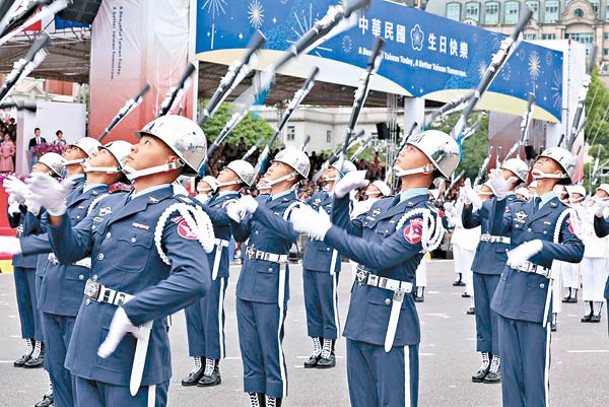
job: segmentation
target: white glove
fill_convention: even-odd
[[[97,354],[102,358],[106,358],[114,352],[118,345],[127,333],[130,333],[138,339],[143,339],[143,334],[139,327],[135,326],[131,321],[122,307],[118,307],[114,314],[109,330],[109,332],[103,343],[99,346]]]
[[[524,243],[509,251],[507,253],[508,258],[507,263],[510,266],[518,266],[527,261],[534,255],[540,252],[543,248],[543,244],[541,240],[537,239]]]
[[[11,215],[15,215],[21,212],[20,209],[20,205],[18,202],[14,202],[10,204],[8,208],[8,213]]]
[[[468,177],[460,189],[460,197],[464,204],[472,204],[475,208],[479,208],[483,205],[479,197],[473,189],[471,185],[471,181]]]
[[[66,199],[70,190],[71,182],[67,180],[61,183],[57,181],[47,174],[35,173],[25,181],[29,187],[30,191],[25,198],[31,205],[45,207],[51,216],[61,216],[66,212],[67,208]]]
[[[231,203],[226,206],[226,212],[229,218],[238,223],[242,221],[243,220],[242,215],[243,213],[240,208],[237,202],[234,203]]]
[[[327,231],[331,228],[332,224],[329,216],[322,207],[318,212],[309,206],[303,206],[294,209],[291,213],[290,220],[295,231],[300,232],[304,232],[308,234],[313,238],[320,241],[324,239]]]
[[[0,236],[0,253],[12,255],[20,255],[22,252],[21,245],[19,239],[15,237]]]
[[[41,207],[40,203],[35,200],[31,199],[32,194],[30,194],[26,196],[25,204],[27,208],[27,210],[33,214],[34,216],[38,216],[40,212],[41,208]]]
[[[489,183],[495,194],[498,200],[504,199],[509,191],[512,183],[515,179],[515,177],[511,177],[507,180],[504,179],[502,174],[500,170],[496,168],[490,171],[488,179]]]
[[[259,204],[257,200],[253,197],[250,195],[244,195],[237,203],[245,212],[250,213],[254,213],[257,209]]]
[[[341,179],[335,184],[333,191],[335,196],[340,199],[347,195],[348,192],[354,189],[357,189],[368,185],[371,182],[365,178],[366,174],[365,170],[360,171],[353,171],[348,173]]]
[[[25,203],[25,197],[30,191],[27,185],[22,181],[16,177],[11,175],[4,180],[3,185],[7,193],[11,196],[14,201],[22,204]]]
[[[594,204],[594,208],[593,206],[595,216],[600,218],[604,217],[604,212],[605,208],[609,207],[609,199],[598,199]]]

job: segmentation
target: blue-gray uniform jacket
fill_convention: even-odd
[[[340,253],[356,261],[368,271],[382,277],[414,283],[416,270],[423,256],[421,242],[422,214],[412,213],[397,231],[397,225],[406,213],[424,208],[432,212],[438,228],[441,222],[436,209],[429,202],[429,195],[425,193],[400,201],[400,196],[384,198],[374,203],[368,212],[343,225],[332,226],[323,240],[328,244],[338,249]],[[356,281],[353,286],[348,315],[343,335],[350,339],[382,346],[385,341],[393,298],[393,292],[385,289],[362,284]],[[420,342],[420,327],[413,296],[405,294],[402,305],[393,346],[413,345]],[[334,200],[335,220],[340,212],[349,212],[349,197]]]
[[[537,239],[543,242],[543,250],[529,259],[531,263],[550,269],[554,260],[576,263],[580,262],[583,256],[584,246],[581,240],[574,234],[568,214],[561,223],[557,225],[562,213],[569,208],[556,197],[553,197],[535,212],[535,199],[525,202],[519,202],[506,206],[506,200],[498,200],[493,202],[492,213],[491,235],[502,235],[509,234],[511,242],[510,248],[514,248],[524,243]],[[548,280],[544,275],[517,271],[506,265],[498,283],[491,305],[491,309],[506,318],[543,323],[545,305],[548,288]],[[558,243],[554,242],[555,227],[560,227]]]
[[[231,220],[226,213],[225,206],[230,202],[239,199],[240,195],[237,191],[219,194],[214,194],[206,203],[201,204],[203,209],[208,215],[212,221],[215,237],[226,242],[230,241],[231,237],[231,232],[230,228]],[[217,278],[229,278],[229,253],[228,246],[222,246],[221,258],[219,266]],[[217,247],[215,247],[213,251],[207,255],[208,257],[210,269],[213,268]]]
[[[17,237],[27,236],[40,233],[40,227],[39,218],[27,211],[26,205],[19,205],[20,212],[15,214],[8,214],[9,224],[13,228],[17,228]],[[14,255],[13,258],[12,263],[14,267],[21,268],[35,269],[36,268],[38,256],[35,254],[30,255],[24,254]]]
[[[476,251],[472,266],[472,271],[481,274],[490,274],[497,275],[501,274],[507,261],[507,252],[509,249],[509,244],[502,242],[493,242],[481,240],[478,245]],[[469,229],[481,226],[481,235],[491,235],[490,230],[490,220],[494,198],[493,198],[482,203],[482,207],[477,211],[473,212],[473,205],[465,206],[462,213],[462,221],[464,228]],[[508,206],[514,202],[521,202],[514,194],[510,194],[506,198]],[[509,239],[509,233],[506,232],[503,236]]]
[[[38,300],[40,310],[46,313],[65,316],[76,316],[82,300],[86,281],[90,275],[90,269],[82,265],[70,264],[62,264],[55,259],[46,263],[46,269],[41,274],[43,278]],[[86,218],[89,206],[99,197],[108,192],[108,185],[100,184],[92,187],[84,192],[84,185],[71,192],[67,199],[67,215],[70,219],[73,227],[81,221]],[[51,253],[52,249],[47,232],[39,235],[21,239],[21,246],[24,253]],[[41,228],[46,231],[48,227],[48,217],[45,213]],[[42,260],[47,255],[46,254],[40,256]]]
[[[189,197],[176,197],[170,184],[131,199],[128,193],[114,193],[101,200],[92,213],[74,228],[68,214],[63,216],[62,223],[57,227],[49,227],[49,235],[54,251],[59,260],[65,263],[71,263],[88,256],[92,258],[91,279],[109,288],[136,296],[122,305],[132,323],[138,325],[154,320],[142,382],[143,386],[165,382],[171,378],[171,358],[166,316],[174,313],[202,297],[211,285],[208,262],[200,260],[206,256],[204,250],[182,217],[176,212],[169,217],[160,234],[163,249],[170,262],[170,266],[162,261],[155,246],[155,229],[160,217],[170,205],[182,202],[193,204]],[[79,309],[64,366],[78,377],[128,387],[137,339],[130,335],[124,337],[112,355],[105,359],[97,357],[97,350],[106,337],[117,306],[85,299]]]
[[[284,214],[289,207],[302,203],[297,199],[295,191],[291,191],[287,194],[266,202],[267,194],[258,199],[259,205],[256,211],[248,216],[241,223],[232,222],[233,235],[238,242],[244,242],[249,236],[248,247],[268,253],[287,255],[291,246],[297,239],[299,234],[293,230],[291,223],[283,219]],[[266,303],[278,303],[279,283],[279,273],[280,265],[276,262],[260,259],[248,258],[246,249],[246,255],[236,288],[237,298],[247,301]],[[286,274],[284,290],[286,303],[289,298],[289,273]]]
[[[601,238],[606,237],[609,233],[609,220],[602,217],[594,216],[594,229],[597,237]],[[609,279],[608,279],[605,287],[604,296],[607,299],[609,299]]]
[[[303,261],[303,269],[314,271],[330,272],[333,248],[321,241],[310,238],[307,241]],[[324,191],[321,191],[314,194],[311,198],[307,200],[307,204],[317,211],[322,208],[331,216],[334,200],[334,195]],[[339,254],[335,266],[335,272],[340,272],[341,264]],[[344,210],[341,215],[344,216]],[[347,218],[349,213],[346,212]],[[342,224],[345,220],[340,221]]]

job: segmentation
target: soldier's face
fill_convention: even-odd
[[[87,159],[87,163],[94,167],[117,167],[120,165],[116,159],[108,150],[104,148],[100,148],[95,152],[91,156],[91,157]]]
[[[488,186],[483,184],[480,188],[478,192],[478,194],[479,198],[483,201],[490,199],[493,195],[491,190]]]
[[[288,165],[282,162],[277,161],[273,161],[273,162],[263,177],[271,181],[282,177],[292,173],[294,170]]]
[[[197,191],[203,193],[208,193],[210,192],[212,188],[211,187],[207,182],[203,181],[199,181],[199,182],[197,185]]]
[[[420,168],[432,163],[427,157],[421,150],[416,147],[412,145],[407,145],[402,150],[398,156],[396,163],[401,169],[406,170]]]
[[[547,157],[539,157],[535,163],[534,168],[541,171],[545,174],[562,174],[562,170],[558,163],[554,160]]]
[[[127,157],[126,164],[136,170],[140,170],[170,163],[179,159],[164,142],[155,137],[145,135],[140,138],[140,141],[132,146],[130,155]]]
[[[366,190],[365,192],[365,196],[367,196],[367,198],[376,198],[381,196],[381,192],[377,187],[373,185],[369,185]]]
[[[501,173],[504,180],[508,180],[513,177],[517,178],[515,174],[514,173],[510,171],[505,169],[501,169]]]
[[[595,196],[595,197],[603,199],[609,198],[609,194],[605,191],[600,189],[596,191]]]
[[[66,160],[72,160],[85,159],[87,158],[87,154],[82,150],[78,147],[71,145],[67,147],[67,148],[62,155]]]
[[[238,181],[239,179],[238,175],[235,172],[228,168],[224,168],[219,174],[217,178],[218,182],[223,183],[227,182]]]
[[[51,173],[51,169],[47,166],[44,164],[40,162],[36,162],[32,168],[32,172],[37,173],[49,174]]]

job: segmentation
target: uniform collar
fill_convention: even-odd
[[[83,187],[83,193],[85,193],[93,189],[98,188],[105,186],[107,187],[107,185],[106,184],[98,183],[96,184],[90,184],[92,185],[85,184]]]
[[[170,186],[170,184],[163,184],[151,187],[139,192],[135,192],[135,191],[130,195],[130,199],[132,200],[138,197],[143,196],[162,189]]]
[[[542,207],[548,202],[553,199],[557,197],[554,191],[549,191],[540,196],[541,202],[539,207],[541,208]]]
[[[428,195],[428,189],[426,188],[416,188],[412,189],[408,189],[410,190],[400,192],[399,197],[400,195],[400,202],[404,202],[408,200],[410,200],[420,195]]]
[[[271,194],[271,200],[273,201],[288,195],[289,194],[293,192],[293,190],[291,189],[289,189],[285,191],[274,195]]]

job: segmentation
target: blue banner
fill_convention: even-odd
[[[367,63],[376,36],[385,39],[384,56],[378,74],[396,84],[395,93],[446,101],[464,89],[474,89],[505,35],[451,20],[413,8],[382,0],[372,0],[371,5],[360,17],[353,28],[324,42],[310,52],[310,56],[363,68]],[[267,38],[266,49],[281,51],[286,49],[318,20],[326,14],[329,6],[337,4],[337,0],[198,0],[196,53],[200,56],[211,51],[245,48],[255,29],[260,29]],[[536,107],[547,112],[546,119],[560,120],[562,97],[562,53],[529,43],[522,42],[495,79],[488,91],[487,102],[495,96],[508,96],[496,100],[503,104],[517,103],[519,109],[511,109],[509,105],[499,110],[523,113],[530,91],[536,95]]]

